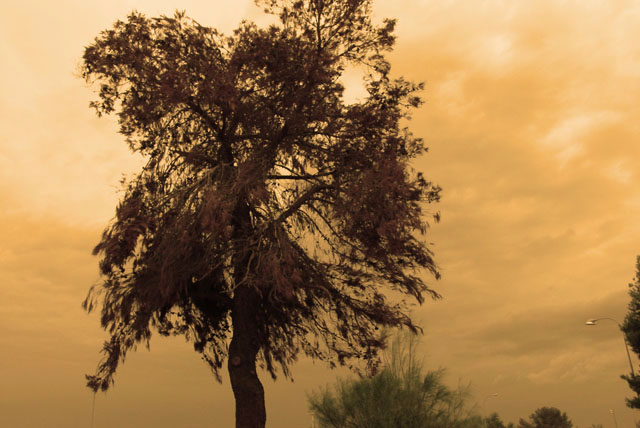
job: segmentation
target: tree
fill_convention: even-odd
[[[408,167],[409,161],[424,152],[423,142],[400,125],[419,104],[422,85],[390,77],[390,66],[384,55],[395,44],[393,19],[376,26],[370,20],[371,0],[261,0],[267,12],[277,15],[281,22],[264,30],[246,21],[229,37],[179,14],[149,19],[136,11],[101,34],[84,51],[82,75],[88,82],[99,84],[98,99],[90,104],[99,115],[115,113],[130,149],[148,160],[139,173],[123,182],[124,194],[95,251],[104,281],[91,288],[83,305],[89,312],[101,304],[101,324],[110,334],[96,373],[87,377],[91,390],[108,390],[119,364],[138,344],[149,344],[152,328],[164,335],[185,335],[217,376],[226,359],[236,403],[236,427],[263,427],[266,419],[263,390],[256,368],[287,377],[298,354],[354,368],[363,359],[373,366],[384,343],[378,328],[404,326],[416,333],[418,329],[407,314],[407,296],[421,303],[426,296],[440,297],[426,284],[422,270],[439,277],[428,243],[423,240],[429,224],[425,217],[425,204],[439,201],[439,188]],[[346,105],[339,76],[349,64],[365,70],[366,99]]]
[[[629,294],[631,298],[628,307],[629,310],[622,324],[621,329],[625,337],[626,342],[630,345],[635,354],[640,355],[640,255],[636,259],[636,276],[633,282],[629,284]],[[630,399],[626,399],[627,407],[640,409],[640,375],[632,374],[622,376],[628,383],[631,390],[635,392],[636,396]]]
[[[445,428],[482,427],[482,421],[479,417],[472,415],[467,406],[468,397],[465,388],[451,389],[442,382],[442,370],[424,372],[422,363],[417,359],[416,352],[417,342],[413,336],[399,335],[392,343],[391,350],[381,370],[371,376],[345,380],[339,380],[335,386],[309,396],[309,404],[311,412],[321,428],[385,428],[389,427],[406,428]]]
[[[501,419],[498,414],[494,412],[489,416],[485,418],[484,419],[484,423],[486,428],[506,428],[505,424],[504,423]]]
[[[520,419],[518,426],[520,428],[572,428],[573,424],[568,418],[567,414],[554,407],[541,407],[529,416],[530,422]]]
[[[506,425],[505,424],[497,413],[493,412],[489,417],[484,418],[484,428],[515,428],[513,424],[514,423],[508,423],[510,424]]]

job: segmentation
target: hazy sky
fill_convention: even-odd
[[[445,298],[413,309],[425,332],[421,347],[428,368],[447,367],[447,383],[468,382],[482,412],[496,411],[507,421],[516,421],[542,406],[555,406],[567,412],[578,428],[597,423],[613,428],[612,408],[621,427],[632,427],[640,412],[625,408],[624,398],[632,394],[619,375],[629,370],[622,338],[614,323],[585,327],[586,318],[607,317],[623,320],[640,239],[640,1],[585,0],[572,1],[388,0],[375,3],[377,17],[398,17],[398,44],[391,58],[394,74],[426,82],[425,103],[415,114],[410,125],[428,144],[431,152],[413,165],[443,187],[442,221],[432,229],[431,241],[444,278],[433,285]],[[82,375],[94,371],[105,336],[97,315],[86,315],[79,306],[91,284],[98,280],[97,260],[89,254],[114,211],[120,174],[136,170],[140,160],[129,153],[112,119],[97,119],[87,104],[96,95],[75,74],[84,48],[97,34],[134,8],[149,15],[170,14],[178,7],[203,24],[230,32],[242,18],[263,20],[251,1],[47,1],[5,1],[0,21],[0,423],[1,427],[89,427],[92,396]],[[144,348],[130,355],[118,373],[114,389],[96,398],[95,427],[233,427],[233,400],[228,378],[218,385],[192,347],[181,339],[155,338],[148,353]],[[295,382],[273,382],[264,374],[269,427],[304,428],[309,426],[305,394],[347,373],[303,360],[293,370]],[[357,71],[347,77],[349,97],[358,97]]]

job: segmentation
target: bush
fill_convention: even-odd
[[[469,396],[466,388],[451,389],[442,382],[443,370],[428,371],[423,375],[423,362],[416,359],[417,339],[412,334],[407,333],[396,336],[382,369],[373,376],[357,379],[339,380],[333,388],[328,387],[323,391],[309,396],[309,407],[320,428],[474,428],[483,426],[483,420],[479,416],[473,415],[467,404]]]

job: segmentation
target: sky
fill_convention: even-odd
[[[634,278],[635,258],[640,252],[640,1],[377,0],[374,4],[374,19],[398,17],[398,41],[390,59],[394,75],[425,82],[424,103],[408,125],[431,149],[411,165],[442,187],[441,222],[433,226],[429,235],[443,279],[431,284],[445,298],[414,307],[412,314],[424,329],[420,349],[427,368],[445,368],[449,385],[468,384],[480,413],[498,412],[504,420],[516,422],[544,405],[565,410],[577,428],[599,423],[614,428],[613,409],[619,427],[633,427],[640,414],[624,405],[631,392],[619,376],[629,370],[623,339],[614,321],[586,327],[587,318],[609,317],[622,322],[629,299],[627,284]],[[251,1],[193,0],[35,1],[5,2],[0,19],[0,332],[0,425],[15,427],[90,427],[93,394],[85,387],[84,373],[93,373],[105,335],[99,325],[99,315],[85,313],[80,305],[91,285],[99,281],[97,259],[90,252],[115,210],[121,174],[135,172],[142,161],[130,153],[112,118],[98,119],[88,107],[96,92],[76,75],[84,46],[134,8],[148,15],[172,14],[177,7],[201,23],[230,33],[243,18],[267,22]],[[184,339],[153,336],[150,352],[143,348],[129,355],[109,393],[96,395],[94,427],[174,427],[233,426],[234,405],[228,377],[220,385]],[[267,426],[289,428],[309,427],[306,395],[349,373],[303,359],[293,369],[293,382],[261,375],[266,389]],[[357,70],[348,70],[346,96],[356,100],[362,93]]]

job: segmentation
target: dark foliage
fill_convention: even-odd
[[[392,48],[395,21],[386,19],[380,27],[370,23],[370,0],[263,1],[267,11],[279,16],[281,24],[264,29],[246,21],[228,37],[179,13],[172,17],[149,18],[135,12],[100,34],[84,52],[83,78],[99,87],[98,99],[91,104],[99,115],[115,113],[130,149],[147,157],[142,171],[124,183],[125,193],[95,250],[104,281],[91,289],[83,306],[89,311],[101,304],[101,323],[111,336],[96,374],[88,377],[89,388],[107,390],[127,352],[141,343],[148,344],[153,327],[163,335],[185,335],[217,374],[227,356],[234,368],[249,360],[247,376],[255,376],[256,359],[274,378],[279,368],[288,377],[290,365],[300,352],[329,363],[353,366],[359,360],[375,361],[383,343],[378,329],[385,326],[418,329],[407,315],[405,299],[390,301],[388,289],[422,302],[425,296],[439,297],[421,277],[423,269],[438,277],[431,251],[419,235],[428,231],[423,204],[437,202],[440,189],[409,168],[409,161],[424,152],[423,143],[400,124],[418,104],[421,85],[390,77],[390,66],[383,54]],[[345,104],[340,75],[348,64],[366,69],[367,98],[354,104]]]
[[[636,276],[633,282],[629,284],[629,294],[631,298],[628,307],[628,312],[622,324],[621,329],[625,335],[625,339],[636,355],[640,355],[640,255],[636,260]],[[631,390],[635,392],[637,396],[626,400],[628,407],[633,408],[640,409],[640,375],[634,374],[630,374],[622,376],[628,383]]]
[[[515,428],[514,424],[510,422],[506,426],[504,422],[497,413],[493,412],[490,416],[484,418],[484,428]]]
[[[518,426],[520,428],[572,428],[573,424],[568,417],[567,414],[554,407],[541,407],[531,414],[528,421],[520,419]]]

